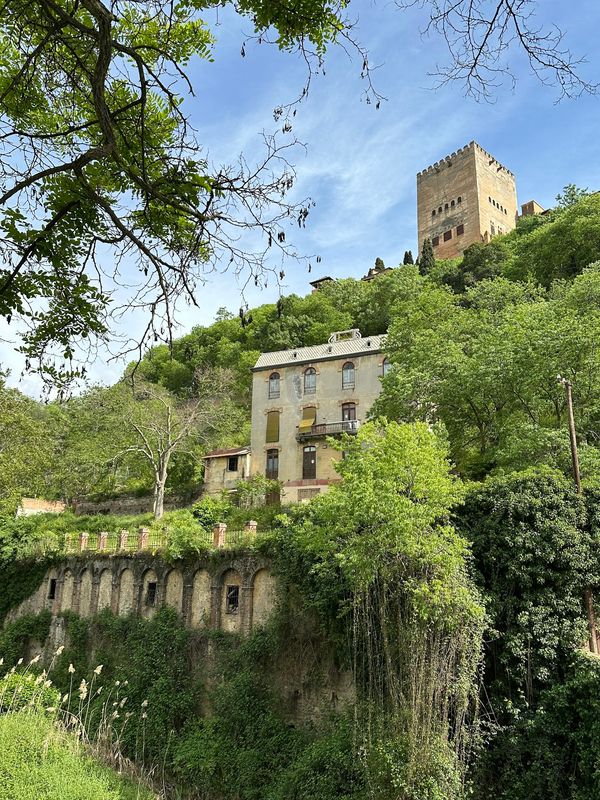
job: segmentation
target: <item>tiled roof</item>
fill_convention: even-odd
[[[374,335],[355,338],[323,344],[261,354],[254,367],[253,371],[279,366],[283,366],[300,363],[305,363],[336,359],[347,356],[367,355],[371,353],[381,352],[385,335]]]
[[[203,457],[204,459],[211,458],[215,458],[229,456],[241,455],[245,455],[250,452],[250,447],[238,447],[236,448],[231,448],[219,449],[212,451],[208,453]]]

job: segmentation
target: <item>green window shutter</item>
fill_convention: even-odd
[[[279,441],[279,411],[269,411],[267,417],[266,442],[271,443]]]

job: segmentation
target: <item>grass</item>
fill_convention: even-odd
[[[155,796],[146,789],[94,760],[87,752],[77,736],[64,730],[55,720],[35,710],[22,710],[0,716],[0,800],[152,800]]]

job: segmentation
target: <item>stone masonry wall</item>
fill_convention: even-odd
[[[120,615],[134,613],[150,619],[159,607],[167,605],[175,609],[188,627],[220,629],[246,634],[256,625],[265,623],[274,610],[276,599],[276,585],[267,561],[250,555],[232,559],[224,559],[216,566],[204,561],[168,563],[156,555],[143,554],[103,556],[76,556],[65,559],[61,564],[48,570],[42,583],[35,593],[7,615],[7,623],[27,613],[38,613],[48,608],[55,617],[64,611],[72,611],[85,618],[107,608]]]

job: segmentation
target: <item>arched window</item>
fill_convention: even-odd
[[[278,398],[280,397],[280,375],[278,372],[274,372],[270,375],[269,380],[268,395],[269,399]]]
[[[302,476],[304,480],[312,480],[316,479],[316,447],[311,445],[303,448],[303,463]]]
[[[432,211],[432,217],[435,217],[436,213],[435,209],[433,210]]]
[[[453,199],[451,202],[451,207],[454,207],[455,206],[455,202]]]
[[[382,363],[382,375],[385,377],[388,373],[391,367],[391,363],[387,357],[385,357]]]
[[[353,362],[347,362],[343,365],[342,372],[342,388],[345,389],[350,388],[354,388],[355,384],[355,368]]]
[[[443,209],[442,206],[439,206],[438,211],[438,213],[442,213]]]
[[[457,203],[460,204],[462,202],[462,198],[460,195],[457,199]]]
[[[266,455],[266,476],[268,479],[275,480],[278,478],[278,449],[268,449]]]
[[[314,394],[316,391],[316,376],[317,378],[316,368],[310,367],[305,370],[304,375],[304,394]]]

